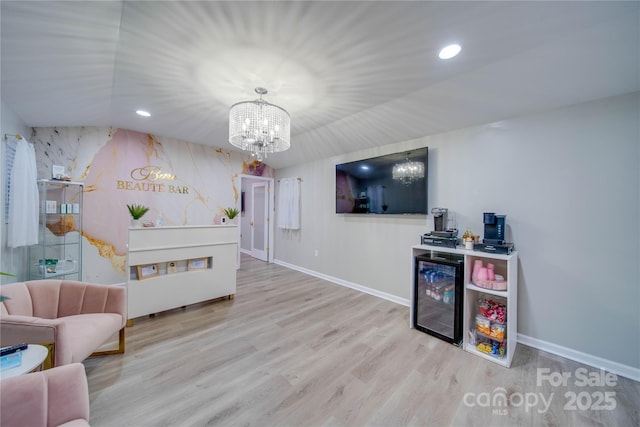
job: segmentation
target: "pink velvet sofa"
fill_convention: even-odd
[[[68,365],[15,377],[0,380],[0,426],[5,427],[50,427],[57,426],[72,427],[89,426],[90,406],[87,379],[84,366],[78,362]]]
[[[41,344],[50,347],[50,360],[45,361],[45,367],[59,366],[82,361],[91,355],[124,353],[125,336],[124,332],[127,318],[126,298],[126,287],[103,285],[75,281],[55,280],[35,280],[26,282],[13,283],[0,286],[0,294],[11,299],[0,302],[0,345],[5,346],[23,343]],[[113,336],[119,333],[118,349],[96,352],[96,350]]]

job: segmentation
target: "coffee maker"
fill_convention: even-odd
[[[507,243],[505,239],[506,215],[497,215],[494,213],[487,213],[483,213],[484,233],[483,242],[474,244],[474,250],[505,254],[510,254],[514,247],[513,243]]]
[[[455,227],[451,225],[453,221],[449,217],[447,208],[432,208],[431,212],[434,218],[434,230],[421,236],[421,244],[426,245],[434,245],[455,248],[459,242],[458,236],[458,231]]]
[[[483,243],[490,244],[501,245],[505,243],[505,223],[506,215],[497,215],[494,213],[483,213],[484,235]]]
[[[448,208],[432,208],[431,212],[434,218],[434,231],[435,235],[439,235],[436,233],[441,233],[446,231],[447,220],[448,212]],[[451,237],[449,236],[441,236],[444,237]]]

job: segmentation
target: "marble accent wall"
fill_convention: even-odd
[[[225,207],[240,207],[240,174],[274,177],[273,169],[259,162],[250,162],[249,157],[236,152],[128,130],[112,128],[83,127],[79,128],[35,128],[31,140],[35,144],[39,178],[51,178],[51,165],[64,166],[71,181],[84,182],[83,237],[83,280],[101,283],[120,283],[125,281],[126,247],[130,217],[126,204],[145,204],[151,210],[142,218],[143,222],[157,222],[161,216],[164,225],[205,225],[219,223]]]

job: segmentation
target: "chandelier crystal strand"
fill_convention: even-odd
[[[261,96],[258,100],[239,102],[231,107],[229,115],[229,142],[244,151],[248,151],[260,160],[267,157],[267,154],[284,151],[290,149],[290,117],[287,111],[277,105],[271,104],[262,99],[262,95],[266,94],[267,90],[263,88],[254,89]]]

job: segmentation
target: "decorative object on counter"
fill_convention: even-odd
[[[485,268],[482,260],[475,260],[472,272],[472,283],[477,286],[488,289],[503,291],[507,291],[507,282],[503,276],[495,274],[495,265],[489,262]]]
[[[237,208],[233,207],[231,207],[223,209],[223,211],[226,217],[232,222],[234,221],[234,220],[240,212]]]
[[[469,227],[465,232],[462,237],[462,241],[465,247],[465,249],[473,249],[474,245],[477,241],[476,237],[473,233]]]
[[[208,258],[199,258],[195,259],[192,259],[188,260],[188,271],[203,270],[207,269],[208,265]]]
[[[56,236],[63,236],[68,233],[76,229],[76,224],[75,219],[72,214],[63,214],[57,222],[53,223],[46,223],[46,227]]]
[[[131,225],[134,227],[140,227],[140,218],[146,214],[149,210],[149,208],[143,205],[137,204],[130,205],[126,205],[131,216],[132,220]]]
[[[171,261],[167,263],[167,274],[173,274],[178,272],[177,266],[177,262],[175,261]]]
[[[138,280],[141,280],[160,275],[159,274],[158,264],[148,264],[146,265],[137,265]]]
[[[55,180],[67,181],[71,181],[71,177],[66,172],[66,168],[63,166],[56,165],[52,165],[52,179]]]
[[[77,260],[67,259],[60,260],[56,259],[39,259],[37,265],[41,274],[45,277],[48,277],[52,275],[62,275],[71,273],[77,271]]]
[[[255,92],[261,96],[256,100],[239,102],[231,106],[229,114],[229,142],[244,151],[249,151],[257,160],[261,161],[266,158],[269,153],[285,151],[290,148],[290,117],[288,112],[283,108],[265,101],[261,98],[268,93],[268,89],[261,87],[256,87]]]

